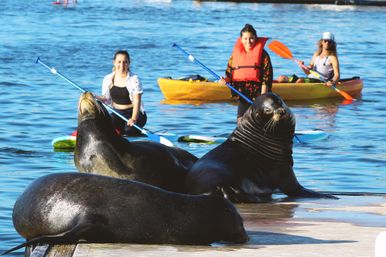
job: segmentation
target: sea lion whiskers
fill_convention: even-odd
[[[279,118],[280,119],[275,119],[274,116],[270,118],[263,127],[262,130],[266,133],[275,133],[273,132],[277,131],[278,125],[277,127],[278,121],[281,119]]]
[[[286,112],[284,108],[279,108],[275,110],[274,109],[273,115],[271,119],[275,120],[277,122],[281,119],[285,117],[286,116]]]
[[[273,115],[272,116],[266,123],[262,128],[266,133],[271,132],[271,133],[275,132],[278,128],[277,129],[277,124],[279,124],[279,121],[288,117],[288,113],[286,112],[285,108],[278,108],[273,111]]]

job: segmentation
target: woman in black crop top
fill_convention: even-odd
[[[113,61],[114,67],[112,73],[105,76],[102,86],[102,95],[100,99],[114,108],[114,110],[129,120],[127,123],[114,113],[111,114],[115,128],[123,135],[134,136],[142,135],[140,131],[131,125],[135,124],[140,127],[142,127],[146,124],[147,118],[142,101],[142,97],[143,91],[142,84],[137,75],[131,72],[129,67],[130,65],[130,57],[127,51],[123,50],[120,50],[115,53]]]

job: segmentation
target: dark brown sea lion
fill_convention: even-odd
[[[190,170],[185,184],[188,193],[197,194],[207,193],[222,194],[232,202],[259,202],[269,200],[273,192],[278,189],[283,193],[292,197],[334,197],[322,194],[304,188],[299,184],[293,171],[292,144],[295,128],[295,118],[290,110],[278,95],[271,93],[267,93],[258,97],[244,115],[241,122],[226,141],[206,154],[195,163]]]
[[[175,147],[169,147],[156,142],[146,141],[134,141],[130,142],[126,139],[117,134],[113,127],[110,115],[102,103],[96,100],[90,92],[85,92],[80,97],[78,115],[78,125],[76,145],[74,155],[75,164],[80,172],[91,173],[127,179],[132,179],[157,186],[175,192],[183,192],[184,182],[188,170],[198,158],[183,149]]]
[[[248,239],[241,217],[234,206],[227,200],[222,197],[203,195],[196,196],[170,192],[150,185],[134,181],[90,174],[74,173],[58,173],[44,176],[31,183],[15,203],[13,211],[13,221],[16,231],[28,241],[10,250],[12,251],[27,245],[34,245],[39,243],[54,244],[73,244],[81,241],[99,243],[130,243],[153,244],[208,244],[220,241],[239,243],[245,243]]]

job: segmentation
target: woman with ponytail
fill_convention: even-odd
[[[246,24],[240,32],[240,36],[237,40],[227,66],[225,79],[220,80],[220,84],[231,83],[234,88],[253,101],[258,96],[271,91],[273,75],[272,65],[269,55],[264,49],[265,44],[268,38],[264,37],[258,37],[256,31],[252,25]],[[237,122],[239,123],[245,111],[249,108],[250,104],[240,97],[239,100],[237,115]],[[233,96],[237,95],[233,92],[232,92]]]
[[[113,61],[113,72],[105,76],[102,85],[102,96],[98,98],[113,107],[115,111],[116,111],[123,116],[128,119],[127,123],[114,113],[110,114],[112,115],[113,123],[118,132],[123,135],[132,136],[137,136],[142,133],[131,125],[135,124],[140,127],[142,127],[146,124],[147,118],[142,101],[143,88],[139,77],[130,70],[130,58],[129,53],[125,50],[120,50],[115,53]]]

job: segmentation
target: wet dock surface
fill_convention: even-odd
[[[68,256],[80,257],[125,256],[144,256],[148,257],[153,256],[253,256],[263,257],[268,256],[348,256],[374,256],[374,245],[376,237],[380,232],[386,231],[386,196],[339,196],[340,200],[320,199],[304,199],[300,201],[281,201],[273,203],[259,204],[241,204],[237,206],[244,219],[244,224],[250,238],[248,243],[240,245],[214,244],[210,246],[151,245],[125,244],[80,244],[76,246],[68,246]],[[60,256],[54,254],[60,247],[55,245],[46,256]],[[62,252],[61,256],[65,256]]]

